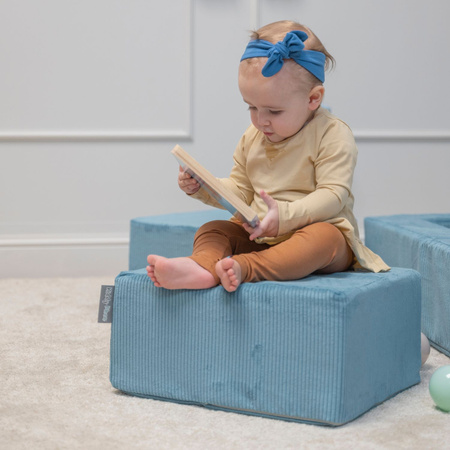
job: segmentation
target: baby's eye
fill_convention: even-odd
[[[270,114],[277,115],[277,114],[281,114],[282,112],[282,110],[269,110]]]
[[[248,110],[251,111],[257,110],[256,109],[256,107],[252,106],[248,106]]]

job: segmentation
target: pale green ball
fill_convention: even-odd
[[[450,412],[450,365],[446,365],[441,367],[434,372],[430,380],[429,385],[429,391],[431,396],[437,407],[446,412]]]

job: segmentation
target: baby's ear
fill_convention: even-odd
[[[323,99],[325,90],[323,85],[319,85],[312,88],[309,95],[309,109],[313,111],[320,107],[321,103]]]

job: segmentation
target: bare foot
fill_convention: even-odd
[[[150,263],[150,261],[149,264],[146,268],[147,272],[147,274],[157,287],[161,287],[158,282],[155,275],[155,267],[154,262]],[[151,256],[153,256],[154,255],[149,255],[147,259],[149,261]]]
[[[216,272],[219,277],[224,288],[229,292],[234,292],[238,288],[241,283],[241,268],[238,262],[230,258],[226,258],[219,261],[216,265]]]
[[[213,276],[210,272],[203,268],[191,259],[186,257],[174,258],[167,258],[156,255],[149,255],[147,259],[149,266],[147,266],[147,274],[154,283],[156,287],[163,287],[167,289],[206,289],[214,286],[217,284]]]

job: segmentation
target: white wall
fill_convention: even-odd
[[[3,0],[0,4],[0,208],[0,277],[93,275],[104,274],[112,276],[127,267],[128,222],[132,217],[206,208],[184,196],[176,186],[177,165],[169,153],[175,143],[181,144],[220,177],[228,175],[233,149],[250,120],[236,85],[237,64],[247,41],[249,28],[275,20],[291,18],[311,26],[337,60],[337,68],[327,77],[325,102],[354,129],[360,152],[354,186],[356,215],[361,225],[365,216],[402,213],[449,213],[450,130],[448,109],[450,64],[448,55],[450,3],[445,0],[407,0],[367,2],[356,0],[276,0],[180,0],[168,2],[136,0],[42,0]]]

